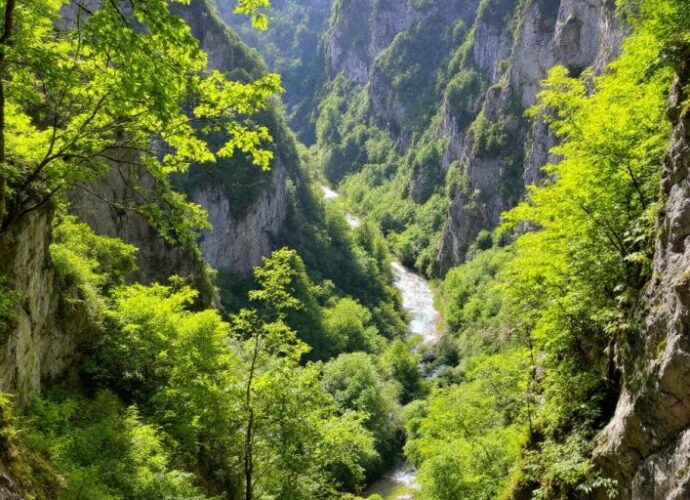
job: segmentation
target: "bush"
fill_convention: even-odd
[[[505,127],[505,123],[501,120],[494,122],[488,120],[482,111],[476,118],[472,124],[471,129],[474,139],[473,152],[480,158],[488,158],[496,156],[507,145],[508,137]]]
[[[368,310],[352,299],[348,298],[337,299],[335,304],[324,311],[324,327],[327,340],[326,345],[330,346],[332,353],[337,354],[344,352],[360,351],[373,352],[378,350],[383,341],[376,329],[372,324],[372,315]]]
[[[478,103],[486,84],[481,77],[476,71],[468,69],[464,69],[452,78],[447,87],[445,97],[450,109],[450,111],[460,129],[464,129],[473,121]]]
[[[401,404],[406,404],[419,395],[421,388],[421,379],[419,367],[419,360],[417,355],[413,354],[410,347],[404,341],[396,340],[390,344],[382,354],[380,360],[380,364],[387,375],[401,384],[402,390],[400,400]]]
[[[207,498],[194,484],[193,475],[171,468],[169,455],[158,431],[153,427],[142,422],[135,407],[126,408],[111,392],[101,392],[91,401],[69,395],[62,391],[55,391],[46,398],[37,400],[32,405],[30,413],[32,423],[27,440],[37,449],[49,456],[56,469],[65,479],[59,498],[84,498],[95,499],[126,498],[134,500],[147,500],[153,498],[184,498],[201,500]]]
[[[396,386],[385,382],[378,370],[374,358],[364,353],[358,352],[347,354],[343,354],[325,364],[323,370],[322,386],[334,399],[340,408],[361,413],[364,418],[364,426],[374,435],[377,450],[384,459],[390,459],[394,456],[395,436],[399,429],[398,415],[399,407],[397,402],[399,391]]]
[[[73,216],[64,216],[53,232],[54,239],[50,247],[50,254],[62,291],[61,298],[66,307],[73,308],[79,305],[87,310],[92,319],[96,319],[104,305],[103,294],[113,287],[123,283],[136,269],[136,248],[117,239],[95,234],[88,225],[77,222]]]

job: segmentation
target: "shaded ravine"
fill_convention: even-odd
[[[393,273],[393,284],[401,292],[403,307],[410,317],[408,328],[410,336],[420,336],[425,344],[433,345],[441,338],[441,332],[439,328],[440,314],[435,307],[433,290],[426,279],[422,276],[408,269],[398,262],[394,261],[391,265]],[[410,500],[414,498],[416,471],[410,463],[401,463],[390,472],[370,486],[364,493],[365,497],[376,494],[380,495],[384,500]],[[332,201],[340,197],[337,192],[325,185],[320,185],[325,200]],[[353,213],[345,212],[345,218],[350,227],[355,228],[360,226],[361,222]]]

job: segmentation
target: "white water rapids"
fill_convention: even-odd
[[[426,344],[432,345],[440,339],[440,332],[438,326],[441,314],[435,309],[433,291],[425,278],[409,270],[397,262],[392,262],[392,266],[394,286],[401,292],[403,307],[411,318],[408,327],[410,335],[420,335]],[[413,500],[413,494],[415,487],[416,471],[409,463],[402,463],[366,490],[365,495],[379,494],[386,500]],[[340,195],[328,186],[321,185],[325,200],[330,201],[337,199]],[[346,212],[344,217],[351,228],[358,228],[362,222],[353,214]]]

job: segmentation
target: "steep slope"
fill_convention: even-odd
[[[32,394],[40,390],[42,380],[48,379],[62,373],[74,364],[83,341],[83,334],[89,330],[83,322],[76,321],[60,323],[58,310],[60,289],[49,253],[51,234],[50,226],[52,214],[49,209],[32,214],[0,237],[0,264],[7,281],[1,285],[0,294],[7,293],[10,284],[21,283],[12,302],[22,306],[14,307],[8,324],[3,324],[0,335],[0,391],[16,395],[19,404],[25,404]],[[78,312],[71,320],[77,320]]]
[[[387,232],[395,250],[405,262],[431,274],[442,274],[464,260],[481,231],[496,228],[500,213],[516,204],[523,196],[527,185],[538,181],[554,140],[540,117],[527,119],[523,113],[535,103],[540,82],[554,65],[564,65],[577,76],[590,66],[598,73],[617,53],[624,31],[615,16],[615,5],[612,1],[559,0],[485,0],[481,2],[336,2],[326,40],[330,83],[323,101],[317,131],[324,172],[333,183],[357,173],[344,183],[343,192]],[[397,149],[397,155],[381,156],[388,140]],[[339,114],[345,126],[334,126]]]
[[[542,166],[548,162],[548,152],[555,142],[539,116],[531,122],[524,118],[524,111],[535,104],[539,85],[551,67],[562,64],[574,75],[579,75],[589,66],[600,72],[617,54],[623,32],[615,18],[615,3],[605,0],[600,2],[540,0],[524,3],[516,7],[513,32],[499,29],[505,21],[488,14],[477,19],[474,38],[463,65],[463,70],[483,72],[489,88],[477,116],[469,127],[463,128],[453,116],[453,106],[446,100],[443,107],[443,124],[441,134],[449,139],[446,162],[458,161],[461,174],[467,177],[467,184],[449,195],[451,203],[439,253],[439,269],[441,273],[465,260],[470,245],[482,230],[496,227],[501,213],[516,204],[523,194],[525,186],[540,180]]]
[[[184,277],[200,292],[199,305],[208,306],[219,303],[208,265],[245,277],[277,246],[277,239],[287,218],[288,200],[286,189],[289,168],[296,178],[298,165],[294,140],[285,125],[277,103],[273,103],[260,119],[271,127],[275,140],[276,159],[270,172],[262,172],[242,157],[225,160],[212,166],[198,165],[177,182],[190,198],[206,208],[213,228],[203,233],[199,249],[194,244],[174,245],[165,240],[136,208],[140,188],[151,189],[151,182],[125,150],[117,154],[119,162],[113,162],[110,172],[103,179],[79,183],[69,196],[72,211],[98,234],[119,238],[137,248],[137,271],[129,279],[145,283],[167,280],[172,274]],[[16,310],[7,332],[2,335],[0,389],[15,394],[19,402],[24,402],[41,387],[41,382],[62,374],[77,362],[94,326],[90,324],[87,312],[76,308],[65,309],[60,302],[63,285],[59,283],[49,250],[52,239],[53,211],[48,207],[27,216],[23,222],[2,235],[1,268],[10,284],[21,284]],[[177,5],[177,14],[186,19],[208,55],[210,65],[245,80],[267,72],[260,58],[242,43],[221,21],[207,2],[199,0],[185,6]]]
[[[241,157],[222,160],[212,165],[196,165],[186,176],[178,178],[178,185],[194,201],[207,210],[212,228],[203,233],[200,246],[203,257],[211,266],[246,277],[272,249],[286,216],[287,200],[285,186],[289,168],[295,176],[297,164],[294,142],[287,131],[277,104],[273,103],[259,120],[270,126],[275,142],[276,158],[269,172],[263,172]],[[73,199],[73,206],[76,213],[99,233],[118,237],[140,248],[139,258],[140,278],[145,282],[163,279],[172,274],[193,277],[196,287],[207,291],[209,287],[200,277],[203,273],[203,265],[193,249],[175,249],[166,244],[140,215],[112,209],[113,204],[126,206],[136,195],[131,188],[147,181],[136,179],[136,173],[124,162],[115,166],[107,179],[79,192]],[[174,12],[186,20],[207,54],[210,68],[221,70],[230,77],[245,80],[258,77],[267,71],[258,55],[241,42],[218,17],[213,6],[204,0],[196,0],[187,5],[174,5]]]
[[[642,297],[639,312],[640,330],[620,340],[616,347],[617,362],[622,374],[622,391],[613,419],[597,437],[596,460],[617,479],[622,498],[686,499],[690,491],[689,459],[690,391],[687,382],[690,371],[688,336],[690,313],[688,302],[689,273],[687,236],[689,231],[689,217],[687,177],[690,164],[690,123],[687,113],[687,87],[690,80],[687,50],[681,57],[669,104],[669,115],[674,127],[662,174],[662,197],[664,205],[657,224],[657,234],[653,262],[653,274]]]
[[[286,92],[283,99],[291,128],[303,143],[310,145],[315,142],[314,124],[315,118],[314,114],[319,93],[326,79],[325,53],[322,39],[330,16],[332,0],[277,0],[272,2],[267,14],[270,19],[270,28],[261,32],[251,28],[245,16],[233,13],[236,5],[232,0],[217,1],[219,14],[241,37],[243,41],[260,52],[271,71],[278,72],[281,76]]]

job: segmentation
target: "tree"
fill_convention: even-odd
[[[243,394],[235,412],[242,435],[243,444],[244,500],[251,500],[263,492],[284,499],[306,499],[337,488],[334,479],[353,478],[355,484],[363,479],[362,462],[373,460],[373,440],[371,434],[362,428],[363,415],[352,410],[337,414],[336,400],[324,391],[320,383],[319,365],[300,366],[300,360],[309,349],[286,322],[288,313],[300,309],[303,305],[295,298],[296,285],[300,285],[302,272],[301,260],[294,250],[282,249],[274,252],[254,274],[259,286],[248,295],[258,306],[254,309],[245,309],[231,319],[231,329],[235,342],[234,346],[242,361],[238,382]]]
[[[267,98],[280,89],[278,76],[269,74],[250,84],[226,80],[218,71],[206,71],[206,58],[184,21],[169,12],[169,0],[73,2],[67,4],[60,0],[37,0],[27,3],[8,0],[3,3],[4,21],[0,38],[0,229],[5,230],[17,219],[49,202],[54,196],[104,173],[112,164],[123,163],[140,169],[142,178],[147,177],[150,188],[136,187],[136,201],[119,209],[137,210],[147,216],[166,239],[177,241],[192,241],[196,229],[205,225],[203,211],[170,188],[168,174],[185,171],[190,163],[208,161],[242,152],[261,168],[268,168],[273,154],[264,147],[270,137],[266,127],[247,124],[242,118],[263,108]],[[260,8],[267,0],[243,0],[239,8],[262,25]],[[226,141],[213,152],[199,133],[219,132],[225,135]]]
[[[391,457],[399,424],[398,420],[399,406],[397,402],[399,394],[399,387],[395,384],[387,383],[379,373],[373,357],[363,352],[343,354],[324,365],[322,383],[324,388],[335,400],[339,408],[346,410],[355,411],[364,415],[364,426],[376,437],[376,448],[382,457]]]
[[[311,499],[318,493],[336,492],[342,483],[353,488],[364,479],[364,465],[375,461],[374,440],[371,432],[364,427],[365,415],[355,409],[339,408],[335,399],[321,385],[321,368],[319,364],[299,365],[308,348],[286,322],[287,312],[301,308],[301,303],[294,297],[296,280],[300,274],[299,258],[293,250],[283,249],[275,252],[254,273],[259,286],[249,294],[256,307],[243,309],[224,323],[216,310],[190,311],[196,293],[186,286],[138,285],[118,288],[114,291],[107,332],[95,355],[88,361],[87,370],[100,384],[115,390],[122,398],[137,404],[142,417],[154,421],[174,444],[176,461],[202,474],[212,491],[250,500],[265,494],[284,499]]]
[[[333,306],[324,311],[324,328],[332,356],[343,352],[362,351],[370,352],[374,351],[379,347],[383,340],[378,334],[377,330],[372,324],[372,315],[367,309],[351,298],[342,298],[337,300]]]
[[[394,340],[386,349],[381,356],[380,361],[383,368],[391,378],[398,381],[402,385],[401,403],[405,404],[409,402],[417,396],[421,388],[421,379],[419,367],[419,356],[415,355],[404,341],[400,340]]]
[[[419,480],[421,487],[419,498],[450,500],[458,498],[489,499],[497,497],[517,461],[525,434],[525,398],[528,373],[524,349],[507,349],[502,354],[474,356],[464,368],[464,380],[462,384],[435,390],[429,398],[425,411],[407,424],[408,440],[405,449],[406,456],[420,468]]]

